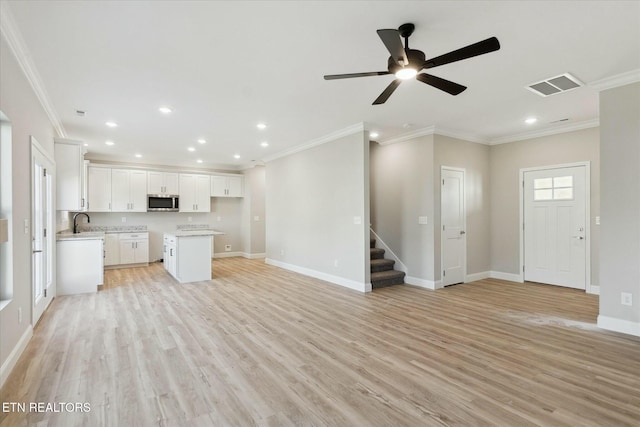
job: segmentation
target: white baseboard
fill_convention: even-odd
[[[418,278],[410,276],[405,276],[404,280],[406,284],[407,284],[427,289],[434,290],[436,289],[436,282],[428,280]]]
[[[600,328],[616,332],[618,332],[636,336],[640,336],[640,323],[636,322],[609,317],[607,316],[599,315],[597,319],[597,326]]]
[[[30,324],[21,337],[16,345],[0,368],[0,387],[2,387],[30,340],[33,335],[33,329]]]
[[[524,283],[523,279],[520,275],[516,274],[502,272],[496,271],[490,271],[489,274],[489,278],[493,278],[503,280],[515,282],[520,283]]]
[[[237,257],[241,257],[245,254],[242,252],[221,252],[219,253],[214,253],[213,259],[214,258],[220,258]]]
[[[600,286],[592,285],[588,287],[588,289],[587,293],[596,295],[600,295]]]
[[[465,283],[472,282],[489,278],[490,277],[490,273],[489,271],[485,271],[483,272],[468,274],[465,277]]]
[[[254,259],[265,258],[266,254],[267,253],[256,253],[252,254],[244,252],[222,252],[220,253],[214,253],[214,257],[212,258],[218,258],[239,257],[243,257],[249,259]]]
[[[247,253],[243,253],[242,257],[249,259],[257,259],[264,258],[266,257],[266,253],[252,253],[254,254]]]
[[[348,279],[318,271],[268,258],[265,258],[265,263],[274,266],[312,277],[332,283],[351,289],[362,292],[371,292],[371,283],[362,283]]]

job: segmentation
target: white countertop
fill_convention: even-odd
[[[179,230],[171,232],[165,232],[165,234],[177,237],[205,236],[224,235],[225,233],[220,231],[203,229],[199,229],[197,230]]]
[[[56,240],[59,241],[82,240],[104,240],[105,234],[104,232],[82,232],[74,234],[72,233],[67,232],[63,233],[56,234]]]

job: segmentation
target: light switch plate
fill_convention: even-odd
[[[428,217],[426,216],[419,216],[418,219],[418,224],[423,225],[429,224],[428,223]]]
[[[254,216],[254,221],[256,221],[256,222],[260,220],[260,217],[258,216]]]
[[[596,225],[600,225],[600,216],[596,216],[595,219],[595,223]]]
[[[358,225],[362,224],[362,220],[361,217],[357,216],[356,215],[353,219],[354,224]]]

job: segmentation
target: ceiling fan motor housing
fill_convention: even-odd
[[[422,51],[418,50],[410,49],[405,50],[409,64],[405,66],[400,65],[393,57],[389,57],[388,62],[388,71],[392,74],[396,74],[400,70],[406,67],[412,68],[419,72],[422,68],[425,61],[425,55]]]

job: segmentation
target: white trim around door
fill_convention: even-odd
[[[591,279],[591,215],[590,209],[591,205],[590,176],[590,160],[583,162],[579,162],[520,169],[519,174],[519,249],[520,253],[519,260],[519,281],[524,283],[524,225],[524,176],[526,172],[542,171],[546,170],[577,167],[585,167],[585,218],[586,216],[585,227],[586,244],[585,253],[585,289],[587,293],[597,293],[599,290],[597,286],[592,286]]]
[[[440,260],[440,279],[438,289],[453,284],[464,283],[467,276],[467,269],[466,208],[465,191],[466,169],[441,165],[440,184],[440,239],[441,243]],[[459,183],[458,192],[454,192],[449,196],[454,198],[445,203],[443,195],[447,174],[453,185],[455,180]],[[445,217],[457,211],[454,216],[460,217],[453,219],[455,224],[447,229],[446,223],[453,220]],[[455,272],[454,277],[445,277],[445,271]],[[453,249],[455,253],[447,253],[447,245],[449,252]],[[447,213],[444,211],[452,211]]]

